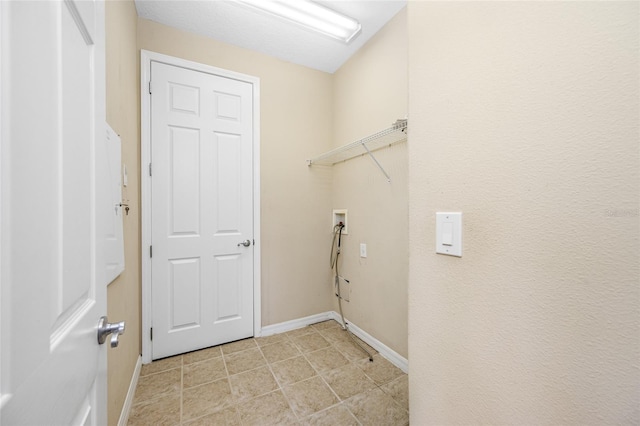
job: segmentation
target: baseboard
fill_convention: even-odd
[[[306,317],[275,324],[262,327],[261,334],[264,337],[285,332],[290,331],[323,321],[326,321],[333,318],[330,312],[326,312],[324,313],[318,314]]]
[[[389,361],[404,372],[408,374],[409,370],[408,364],[408,360],[360,328],[352,322],[345,318],[349,329],[353,334],[361,339],[370,346],[380,353],[380,355]],[[330,311],[331,318],[340,323],[342,322],[339,314],[334,311]]]
[[[130,412],[133,401],[134,396],[141,370],[142,364],[142,358],[140,355],[137,360],[125,401],[123,405],[120,417],[118,421],[118,426],[126,426],[128,422]]]
[[[323,313],[284,322],[263,327],[261,336],[268,336],[293,330],[324,321],[332,319],[340,323],[342,322],[339,314],[333,310]],[[408,374],[408,360],[357,326],[347,319],[346,319],[351,332],[373,348],[382,356],[404,372]]]

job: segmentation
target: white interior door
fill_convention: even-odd
[[[106,223],[107,225],[105,239],[106,282],[111,283],[124,269],[125,264],[124,253],[123,222],[123,214],[126,206],[122,202],[122,173],[121,140],[117,133],[107,124],[106,129],[106,137],[103,144],[98,145],[100,149],[96,158],[103,160],[99,162],[98,175],[107,177],[104,182],[105,186],[103,190],[110,197],[103,197],[104,205],[99,207],[101,211],[108,212]]]
[[[106,266],[104,262],[105,225],[108,213],[95,207],[102,203],[104,176],[96,174],[98,142],[105,140],[104,73],[104,3],[99,1],[0,2],[1,64],[1,152],[0,271],[1,275],[0,382],[1,401],[0,422],[5,425],[106,424],[106,352],[97,342],[97,323],[106,312]]]
[[[152,359],[165,357],[252,336],[254,331],[253,310],[253,122],[252,85],[246,82],[157,62],[151,62],[151,204],[152,239],[151,264],[152,298]]]

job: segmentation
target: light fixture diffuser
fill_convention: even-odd
[[[339,40],[347,44],[357,36],[361,31],[361,24],[355,19],[332,10],[310,0],[281,1],[269,0],[236,0],[237,2],[293,23],[322,34]]]

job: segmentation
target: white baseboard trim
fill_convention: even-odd
[[[342,324],[340,315],[333,310],[323,313],[284,322],[263,327],[261,336],[268,336],[293,330],[324,321],[332,319]],[[408,360],[351,322],[346,318],[350,331],[373,348],[382,356],[404,372],[408,374]]]
[[[262,327],[261,334],[264,337],[285,332],[290,331],[320,322],[326,321],[333,318],[330,311],[323,313],[306,317],[275,324]]]
[[[137,360],[135,368],[133,373],[128,391],[122,409],[118,422],[118,426],[125,426],[127,425],[131,408],[142,366],[142,358],[140,355]]]
[[[353,334],[361,339],[370,346],[379,352],[381,356],[382,356],[404,372],[408,374],[409,370],[408,364],[408,360],[357,326],[346,318],[345,318],[349,329]],[[336,320],[339,323],[343,323],[340,316],[336,311],[331,311],[332,319]]]

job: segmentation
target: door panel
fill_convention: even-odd
[[[214,202],[216,206],[216,234],[238,234],[244,218],[237,214],[242,211],[242,185],[243,173],[247,173],[242,168],[242,140],[241,135],[233,135],[214,132],[215,155],[214,159],[215,181],[217,198]]]
[[[214,273],[219,283],[215,297],[215,301],[217,309],[214,319],[215,323],[238,318],[242,315],[243,300],[236,284],[242,281],[241,277],[243,265],[242,260],[240,255],[226,255],[222,256],[215,256]]]
[[[199,97],[200,93],[200,88],[174,83],[169,83],[170,97],[170,107],[172,112],[192,114],[199,117],[199,109],[200,101]]]
[[[190,259],[177,259],[169,261],[170,273],[170,288],[171,290],[170,301],[171,326],[170,331],[174,331],[183,328],[197,326],[201,324],[199,304],[200,296],[200,289],[202,285],[200,274],[200,259],[196,258]]]
[[[160,358],[247,337],[253,336],[253,246],[246,247],[237,244],[245,240],[253,241],[253,149],[252,86],[248,83],[152,61],[151,76],[153,91],[151,98],[152,218],[152,239],[153,255],[151,259],[153,347],[153,359]]]
[[[92,249],[92,242],[89,236],[91,232],[92,220],[89,203],[92,196],[92,182],[88,178],[92,172],[92,163],[80,159],[89,159],[91,155],[91,145],[86,141],[95,139],[92,133],[93,114],[94,108],[88,108],[92,103],[92,77],[90,71],[92,50],[79,30],[78,25],[85,26],[80,19],[74,18],[67,8],[62,8],[61,21],[61,96],[61,159],[60,169],[62,180],[58,189],[63,205],[70,208],[63,209],[62,222],[62,277],[58,280],[57,290],[60,308],[56,313],[58,318],[71,316],[83,304],[89,300],[90,284],[93,280],[91,263]],[[86,200],[87,208],[71,208],[78,200]]]
[[[198,129],[190,129],[174,127],[170,127],[170,157],[171,161],[169,173],[171,174],[169,190],[171,194],[170,203],[170,227],[169,236],[188,235],[198,235],[200,231],[200,183],[199,179],[200,173],[200,133]]]
[[[106,265],[101,244],[107,228],[95,206],[105,194],[95,190],[101,178],[96,175],[97,142],[105,139],[104,114],[104,6],[102,2],[1,2],[2,84],[1,234],[2,307],[0,384],[2,393],[0,424],[94,424],[106,422],[106,353],[97,343],[96,323],[106,311]]]

